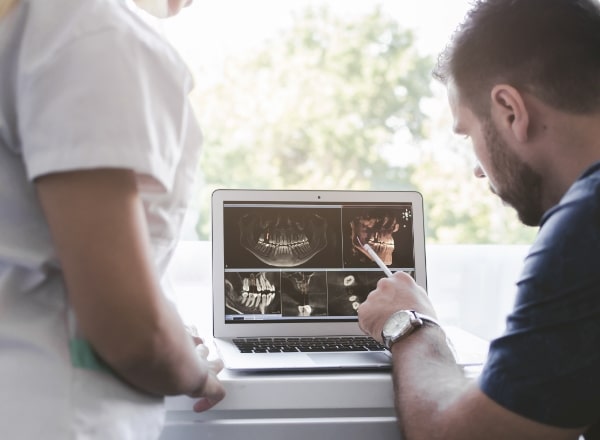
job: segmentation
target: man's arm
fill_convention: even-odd
[[[423,439],[466,440],[474,439],[501,440],[529,439],[534,440],[575,440],[586,429],[562,429],[546,425],[527,419],[500,406],[483,394],[475,382],[465,378],[460,368],[456,364],[442,330],[433,326],[424,326],[392,345],[393,363],[393,378],[395,390],[397,414],[400,426],[407,440]],[[435,312],[424,291],[416,285],[411,277],[403,273],[396,273],[393,277],[380,280],[376,289],[359,308],[359,320],[361,328],[376,339],[381,342],[381,331],[384,323],[393,312],[403,309],[414,310],[435,317]]]
[[[163,295],[152,263],[146,223],[133,172],[128,170],[101,169],[52,174],[38,178],[35,182],[39,198],[50,228],[66,282],[68,296],[86,338],[106,363],[128,383],[146,392],[159,395],[187,394],[192,397],[207,397],[197,404],[197,409],[207,409],[223,398],[225,392],[215,376],[220,366],[208,362],[196,353],[192,339],[186,332],[176,311]]]

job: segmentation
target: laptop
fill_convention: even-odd
[[[358,328],[357,309],[384,274],[359,244],[368,244],[392,271],[402,270],[409,274],[426,289],[425,249],[423,205],[421,194],[413,191],[315,191],[293,190],[245,190],[226,189],[215,191],[212,196],[212,241],[213,337],[220,356],[227,369],[249,371],[272,370],[334,370],[387,369],[391,367],[391,354]]]

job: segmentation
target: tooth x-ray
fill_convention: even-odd
[[[236,231],[235,236],[226,236],[227,252],[226,263],[228,267],[251,268],[255,267],[274,268],[322,267],[327,267],[335,259],[339,244],[339,210],[323,208],[325,209],[279,208],[266,207],[262,208],[231,208],[225,217],[225,228],[229,231]]]
[[[285,316],[321,316],[327,314],[327,285],[326,272],[313,272],[309,271],[295,272],[288,272],[286,271],[282,273],[282,314]]]
[[[281,309],[279,296],[280,292],[279,286],[280,284],[279,274],[275,272],[228,272],[225,277],[225,285],[226,305],[227,313],[234,314],[281,314]]]
[[[328,277],[329,295],[329,313],[334,316],[345,316],[356,315],[358,308],[370,292],[375,289],[377,282],[382,276],[380,272],[356,271],[341,271],[339,272],[331,272]]]
[[[242,216],[239,221],[240,229],[240,241],[242,246],[264,263],[278,267],[295,267],[307,262],[327,246],[327,219],[316,213],[281,209],[283,210],[267,210],[257,213],[249,213]]]

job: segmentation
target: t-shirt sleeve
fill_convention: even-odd
[[[19,83],[18,98],[22,152],[29,180],[48,173],[105,167],[133,169],[150,191],[169,191],[173,182],[182,142],[190,115],[186,98],[191,85],[191,78],[181,62],[170,53],[122,30],[108,28],[74,40],[57,50],[51,60],[24,73]]]
[[[480,386],[483,392],[499,404],[518,414],[545,424],[567,428],[579,427],[595,423],[600,414],[600,220],[598,190],[593,190],[581,198],[577,196],[555,209],[542,226],[540,233],[527,258],[519,281],[515,309],[508,318],[505,334],[491,343],[488,360],[480,377]]]

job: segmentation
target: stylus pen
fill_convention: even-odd
[[[374,262],[383,270],[387,277],[391,277],[393,274],[377,254],[367,243],[363,244],[361,242],[358,236],[356,237],[358,242],[369,255]]]

